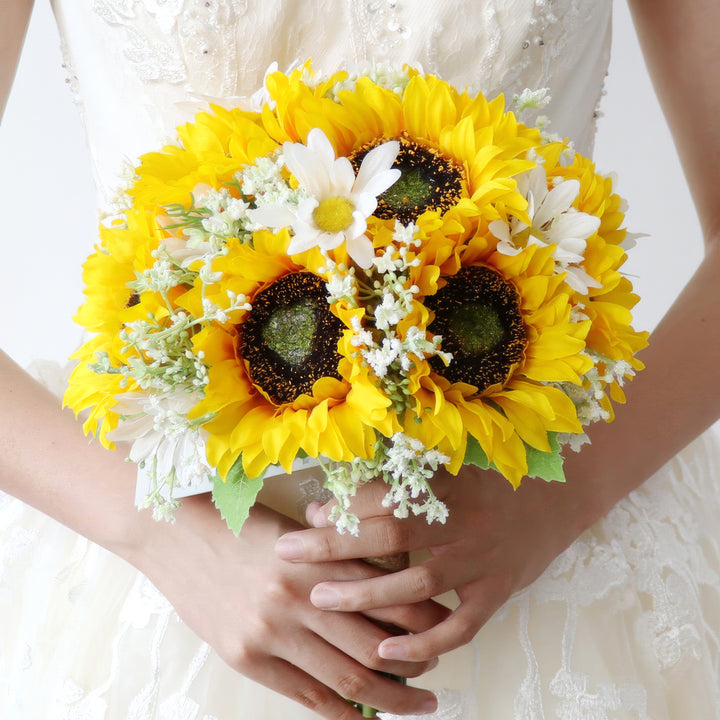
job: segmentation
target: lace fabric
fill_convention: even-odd
[[[309,56],[324,71],[373,59],[418,63],[458,84],[493,94],[548,86],[554,99],[547,111],[557,132],[570,135],[586,153],[591,148],[596,106],[601,94],[609,47],[609,0],[308,0],[302,3],[240,0],[54,0],[68,70],[92,148],[101,203],[110,198],[122,161],[158,147],[187,115],[187,107],[207,96],[249,96],[257,89],[271,60],[286,69]],[[440,708],[432,720],[668,720],[679,717],[720,718],[720,533],[717,522],[720,506],[714,484],[720,459],[720,444],[709,434],[694,443],[564,552],[533,585],[514,597],[482,629],[471,645],[449,654],[421,683],[438,690]],[[181,622],[165,598],[131,567],[19,502],[2,497],[0,511],[0,716],[15,720],[38,717],[53,720],[228,720],[239,717],[313,719],[314,714],[234,673]],[[311,473],[275,482],[270,504],[295,516],[319,488]],[[63,380],[44,369],[42,381],[61,392]]]
[[[440,689],[441,709],[432,720],[540,720],[670,720],[677,717],[720,718],[720,637],[720,539],[717,532],[718,502],[713,493],[713,470],[720,458],[720,443],[708,435],[693,444],[563,553],[533,585],[511,599],[480,632],[471,645],[443,658],[439,668],[421,679],[424,685]],[[98,720],[127,718],[142,719],[230,720],[243,707],[250,717],[314,718],[313,714],[233,673],[180,622],[169,604],[148,581],[104,551],[7,497],[0,506],[3,540],[0,561],[0,602],[6,622],[2,636],[2,695],[5,718],[39,717]],[[40,676],[53,704],[50,714],[34,690]]]

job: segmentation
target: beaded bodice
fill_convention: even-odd
[[[134,160],[139,154],[154,149],[172,137],[172,130],[210,99],[231,101],[251,95],[261,87],[265,71],[274,60],[283,71],[311,57],[316,70],[328,73],[343,67],[378,61],[415,64],[458,85],[494,95],[548,87],[554,101],[545,111],[552,119],[551,130],[574,139],[578,146],[588,152],[594,129],[593,115],[600,95],[609,49],[610,0],[392,0],[265,0],[261,3],[250,0],[53,0],[53,5],[62,33],[71,80],[83,113],[100,189],[112,187],[124,159]]]

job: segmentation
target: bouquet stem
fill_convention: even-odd
[[[362,718],[378,718],[378,710],[369,705],[360,703],[352,703],[353,705],[362,712]],[[403,677],[386,673],[382,673],[384,676],[397,681],[404,685],[407,685],[407,679]]]
[[[396,572],[405,569],[409,566],[409,554],[406,552],[399,552],[388,556],[365,558],[365,562],[389,572]],[[374,718],[378,717],[378,710],[367,704],[351,702],[353,705],[362,712],[363,718]],[[383,629],[394,634],[400,634],[405,633],[400,628],[388,623],[377,622],[376,624]],[[406,678],[388,673],[380,673],[381,675],[399,682],[404,685],[408,684]]]

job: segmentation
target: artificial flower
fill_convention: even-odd
[[[321,129],[315,127],[308,135],[306,144],[285,142],[283,146],[284,164],[297,180],[306,197],[295,207],[288,205],[266,205],[250,212],[250,217],[255,223],[276,229],[290,226],[294,234],[287,253],[297,254],[316,247],[326,250],[333,250],[345,242],[349,257],[363,268],[369,268],[373,259],[373,243],[365,234],[368,218],[377,208],[377,196],[387,190],[400,176],[400,171],[391,168],[400,147],[396,141],[386,142],[373,149],[365,156],[356,175],[352,165],[346,157],[336,158],[334,149]]]

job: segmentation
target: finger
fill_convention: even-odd
[[[437,657],[416,663],[382,658],[378,655],[377,648],[386,639],[400,632],[399,628],[394,632],[379,626],[363,616],[332,613],[315,613],[314,617],[307,622],[307,626],[327,642],[364,666],[372,670],[408,678],[418,677],[437,665]]]
[[[485,624],[503,601],[483,600],[481,592],[477,592],[473,601],[465,601],[445,620],[427,631],[414,635],[392,637],[382,642],[378,649],[379,656],[389,659],[412,661],[420,661],[438,656],[467,644],[472,640],[480,628]]]
[[[443,621],[451,614],[451,610],[445,606],[433,600],[428,600],[423,602],[370,609],[362,612],[370,619],[395,626],[410,633],[416,634],[428,630]]]
[[[464,585],[477,577],[478,569],[460,557],[454,557],[447,553],[433,558],[425,562],[398,572],[386,574],[372,578],[322,582],[313,587],[310,598],[315,607],[328,610],[353,611],[362,611],[394,605],[405,605],[427,600]]]
[[[271,689],[299,703],[313,712],[329,720],[361,720],[363,714],[330,688],[296,666],[280,658],[265,656],[252,661],[250,670],[243,670],[243,674]]]
[[[400,520],[387,517],[370,517],[362,521],[359,535],[341,534],[331,528],[314,528],[287,533],[281,536],[276,542],[275,551],[281,559],[294,562],[321,562],[370,557],[380,557],[442,544],[450,538],[450,531],[443,525],[428,525],[424,518],[408,518]]]
[[[389,490],[389,486],[381,480],[374,480],[359,487],[352,501],[349,510],[361,519],[376,516],[393,515],[393,507],[383,507],[383,501]],[[337,504],[337,500],[331,500],[320,508],[309,522],[315,527],[326,527],[332,524],[329,519],[333,509]]]
[[[302,669],[312,673],[319,682],[332,689],[341,697],[379,709],[399,714],[415,714],[433,712],[436,706],[435,696],[428,691],[404,685],[395,680],[390,679],[362,665],[328,642],[309,632],[299,651],[289,653],[287,659]],[[322,662],[312,662],[310,667],[304,667],[310,658],[323,658]]]

